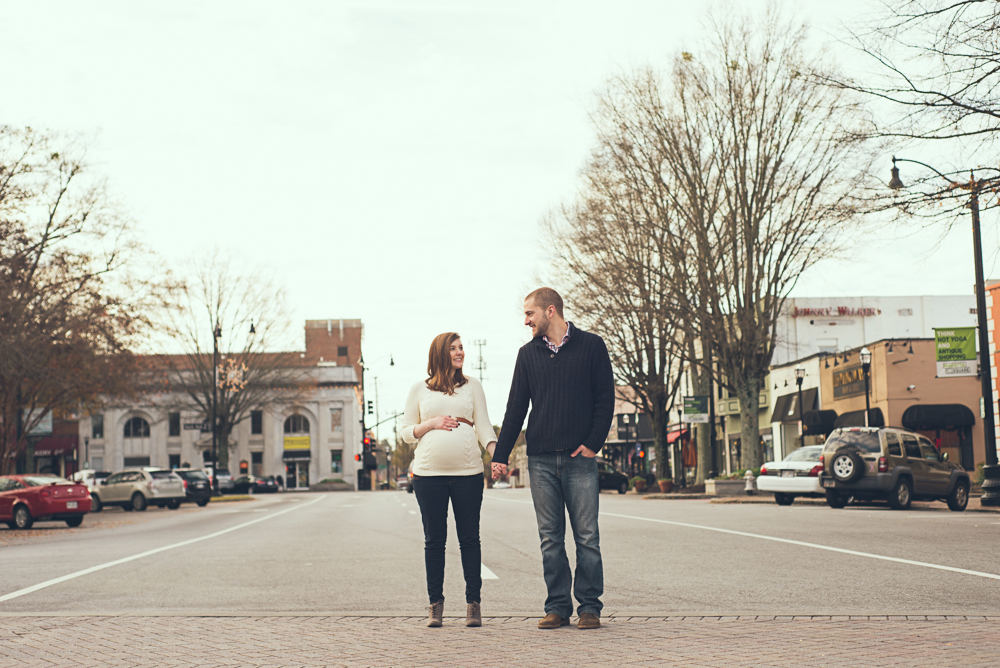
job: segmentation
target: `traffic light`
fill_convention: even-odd
[[[368,400],[367,405],[367,414],[369,415],[373,415],[374,413],[373,401],[372,400]]]
[[[366,436],[363,440],[363,444],[364,448],[363,448],[365,452],[369,451],[372,447],[373,440],[370,437]]]
[[[354,455],[354,459],[356,462],[360,462],[362,458],[361,454],[356,454]]]

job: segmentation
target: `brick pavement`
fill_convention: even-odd
[[[443,629],[427,629],[422,618],[285,616],[140,617],[3,616],[0,620],[0,663],[3,667],[160,666],[173,668],[258,666],[262,667],[493,666],[545,667],[550,666],[782,666],[807,667],[912,666],[956,667],[997,666],[1000,653],[999,617],[940,616],[790,617],[610,617],[598,631],[580,631],[573,627],[541,632],[532,618],[485,618],[482,629],[465,628],[460,618],[446,618]]]

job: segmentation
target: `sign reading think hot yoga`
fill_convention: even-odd
[[[965,377],[978,375],[978,363],[976,351],[976,327],[964,327],[963,328],[935,329],[935,341],[937,372],[937,377]]]

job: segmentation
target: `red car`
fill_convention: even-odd
[[[65,521],[69,527],[78,527],[82,523],[83,517],[91,508],[91,500],[88,488],[84,485],[51,475],[39,474],[0,476],[0,521],[4,521],[11,529],[29,529],[35,521]]]

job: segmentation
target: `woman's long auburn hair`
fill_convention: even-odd
[[[468,382],[463,373],[462,369],[453,369],[450,351],[451,344],[460,338],[459,333],[447,332],[435,337],[430,346],[427,371],[430,377],[426,380],[426,386],[431,390],[445,393],[450,395],[454,393],[455,389],[464,385]]]

